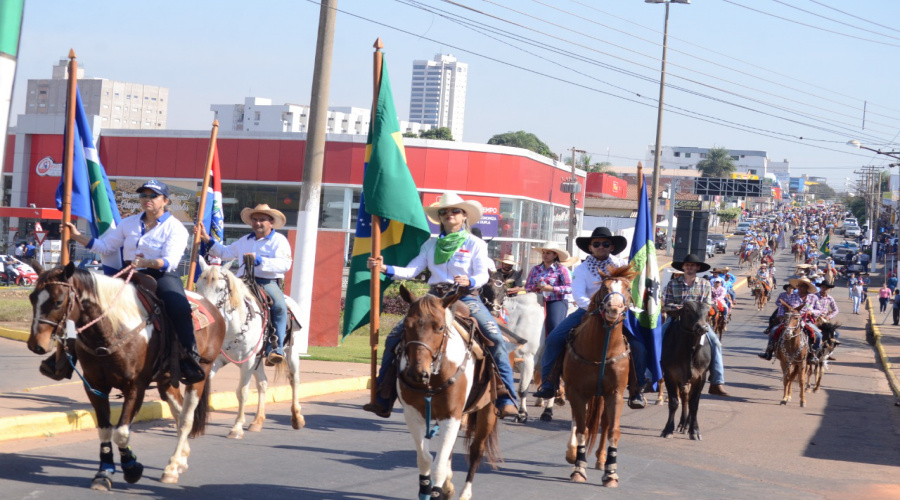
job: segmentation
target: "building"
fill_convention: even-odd
[[[78,87],[87,116],[99,116],[103,128],[155,130],[166,129],[169,88],[98,78],[84,78],[83,66],[78,68]],[[25,115],[65,115],[68,78],[68,60],[62,58],[53,69],[51,79],[30,79],[27,82]]]
[[[532,249],[547,239],[564,242],[568,232],[570,196],[558,190],[562,181],[571,176],[569,167],[527,150],[493,145],[404,138],[407,162],[424,206],[434,204],[442,192],[452,190],[483,203],[485,215],[479,224],[493,258],[512,253],[526,271],[541,259]],[[338,345],[343,273],[352,249],[365,160],[366,135],[327,135],[324,158],[311,323],[308,328],[310,345]],[[224,130],[218,135],[217,149],[221,167],[226,243],[248,233],[239,215],[242,208],[264,202],[286,214],[287,224],[281,231],[295,244],[306,138],[305,133],[247,133]],[[209,131],[159,131],[102,129],[98,146],[99,156],[112,183],[123,216],[138,212],[134,190],[150,177],[169,184],[172,215],[191,227],[209,142]],[[10,203],[0,208],[0,220],[9,222],[2,242],[32,236],[35,223],[40,221],[50,240],[59,239],[60,212],[56,210],[55,193],[60,180],[63,145],[63,123],[56,120],[25,120],[7,139],[8,148],[3,159],[3,187]],[[585,176],[579,170],[576,177],[583,187]],[[291,276],[286,277],[286,292],[290,293]],[[583,196],[577,195],[578,207],[583,207]]]
[[[454,140],[459,141],[463,139],[468,69],[468,65],[457,61],[453,55],[436,54],[433,60],[414,60],[411,88],[409,121],[430,125],[436,128],[445,127],[450,129]]]
[[[668,169],[697,170],[696,164],[706,158],[710,148],[684,147],[677,147],[661,146],[660,167]],[[741,173],[746,173],[763,178],[767,172],[768,160],[766,151],[744,150],[728,150],[736,165],[736,172]],[[655,147],[651,145],[648,149],[645,163],[652,167],[655,160]]]
[[[276,132],[285,132],[304,133],[308,131],[310,106],[306,105],[290,104],[273,105],[271,99],[256,97],[247,97],[243,104],[212,104],[210,108],[222,131],[271,133]],[[327,113],[327,126],[326,133],[334,134],[367,135],[371,114],[371,109],[355,107],[329,107]],[[416,134],[434,127],[430,125],[400,121],[400,125],[403,132]]]

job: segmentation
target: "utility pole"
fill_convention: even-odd
[[[567,241],[567,250],[571,256],[574,251],[574,243],[576,236],[577,223],[578,223],[576,210],[577,200],[577,193],[581,190],[581,186],[578,184],[576,174],[576,153],[586,153],[586,151],[577,149],[574,147],[571,148],[571,175],[572,173],[570,190],[566,188],[566,182],[563,183],[563,192],[568,192],[570,195],[570,203],[568,236]]]

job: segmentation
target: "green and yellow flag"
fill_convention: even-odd
[[[819,249],[820,253],[824,256],[826,257],[830,256],[830,231],[826,236],[822,244]]]
[[[24,8],[24,0],[0,0],[0,135],[0,162],[5,156],[5,148],[14,80],[16,71],[18,49]]]
[[[421,245],[431,236],[419,194],[407,165],[401,132],[393,101],[386,65],[382,62],[382,78],[374,118],[369,129],[363,187],[350,266],[349,280],[346,295],[342,338],[370,322],[370,282],[371,274],[366,265],[367,260],[371,253],[371,215],[381,216],[381,254],[388,265],[404,266],[419,253]],[[392,282],[387,276],[382,276],[381,292]]]

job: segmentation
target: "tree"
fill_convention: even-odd
[[[444,140],[453,141],[452,133],[450,129],[446,127],[439,127],[433,129],[420,132],[419,137],[425,139]]]
[[[741,212],[740,207],[728,207],[730,208],[720,209],[717,213],[721,224],[726,227],[727,232],[727,226],[733,222],[740,216]]]
[[[820,183],[814,185],[808,186],[809,193],[814,195],[820,199],[835,199],[837,196],[835,190],[825,183]]]
[[[858,220],[860,224],[865,223],[866,215],[866,201],[864,196],[847,196],[842,200],[842,204],[849,209]]]
[[[736,166],[734,160],[731,156],[729,150],[725,148],[711,148],[708,152],[706,158],[697,163],[696,167],[701,172],[701,177],[706,177],[729,178],[730,174],[736,171]]]
[[[502,134],[497,134],[489,139],[488,144],[523,148],[552,159],[557,160],[558,156],[553,153],[548,146],[532,133],[521,131],[509,132]]]
[[[419,138],[419,135],[415,133],[411,132],[406,132],[402,134],[402,137],[407,138]]]

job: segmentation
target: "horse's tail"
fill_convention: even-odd
[[[470,464],[477,460],[479,452],[491,467],[496,470],[499,463],[503,461],[499,444],[499,426],[495,420],[491,429],[484,437],[482,443],[473,447],[473,441],[479,433],[479,427],[485,427],[489,425],[493,417],[490,413],[494,413],[494,405],[489,405],[467,414],[466,429],[464,440],[465,446],[469,450],[468,461]]]
[[[598,435],[599,431],[602,414],[604,407],[604,400],[602,397],[594,396],[588,402],[586,414],[586,429],[587,433],[586,440],[586,449],[588,450],[592,449]]]
[[[208,378],[203,383],[203,390],[194,413],[194,418],[189,437],[194,438],[205,433],[205,428],[208,422],[210,411],[209,399],[211,390],[211,382]]]

